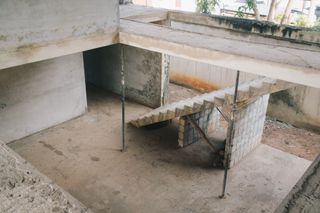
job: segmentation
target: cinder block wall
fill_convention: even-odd
[[[163,54],[142,49],[129,46],[123,45],[124,51],[124,65],[126,84],[126,97],[144,105],[154,108],[162,106],[167,101],[168,87],[168,65],[169,61],[167,56]],[[85,69],[87,81],[101,88],[120,94],[121,90],[121,45],[118,44],[110,46],[87,51],[84,54]]]
[[[0,139],[5,142],[9,142],[23,137],[76,117],[84,113],[87,107],[85,87],[84,70],[82,53],[71,55],[6,69],[0,71]]]
[[[231,167],[238,163],[241,159],[260,144],[264,128],[264,124],[268,105],[269,98],[269,94],[258,98],[258,99],[244,108],[239,110],[235,113],[234,122],[234,131],[232,137],[233,147],[227,146],[225,148],[231,150],[231,159],[229,167]]]
[[[261,142],[269,99],[269,94],[260,97],[256,100],[245,107],[236,111],[234,119],[234,129],[232,135],[232,139],[233,147],[229,144],[225,144],[225,141],[219,141],[223,138],[211,140],[211,142],[218,148],[224,149],[225,159],[227,154],[231,152],[231,158],[229,167],[233,167],[235,165],[252,150],[258,146]],[[207,135],[210,141],[210,133],[219,133],[224,127],[221,123],[221,115],[216,108],[212,108],[189,116]],[[202,140],[202,138],[198,131],[190,124],[187,118],[183,116],[179,121],[179,137],[178,141],[180,148]],[[215,159],[219,161],[219,158]]]

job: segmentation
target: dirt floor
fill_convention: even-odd
[[[10,144],[10,147],[46,175],[95,212],[225,212],[273,212],[285,196],[310,164],[311,162],[265,145],[261,145],[247,156],[236,166],[230,170],[227,199],[222,200],[218,199],[222,187],[223,171],[211,167],[212,157],[206,143],[197,143],[181,149],[177,148],[177,123],[158,129],[136,129],[128,124],[127,131],[128,152],[120,153],[121,143],[120,120],[121,110],[119,97],[98,89],[89,87],[88,92],[88,112],[81,117],[22,139]],[[127,102],[127,120],[131,119],[151,109],[132,102]],[[184,90],[184,95],[179,95],[179,99],[196,93],[194,91]],[[177,92],[172,86],[170,92]]]
[[[273,147],[281,150],[295,155],[308,160],[313,161],[320,153],[320,134],[310,131],[303,129],[296,128],[292,126],[282,122],[277,121],[269,117],[266,121],[262,143],[269,145]]]

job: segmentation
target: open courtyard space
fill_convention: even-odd
[[[168,213],[319,213],[320,205],[320,0],[79,0],[0,0],[0,213]]]
[[[9,144],[11,148],[72,195],[95,212],[263,212],[273,212],[293,186],[305,171],[311,162],[265,145],[260,145],[231,170],[227,198],[222,200],[217,197],[221,194],[223,179],[223,170],[212,168],[212,158],[210,150],[206,143],[197,143],[184,148],[178,148],[177,139],[177,124],[174,122],[166,127],[145,129],[137,129],[128,124],[127,129],[128,151],[124,153],[120,152],[121,146],[120,121],[121,111],[116,109],[120,109],[120,101],[119,97],[94,87],[89,87],[88,94],[88,111],[85,115],[41,132]],[[129,101],[126,104],[128,121],[139,113],[144,113],[150,109]],[[181,91],[182,95],[187,96],[191,94],[186,91]],[[177,89],[171,93],[178,93]]]

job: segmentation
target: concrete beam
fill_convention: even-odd
[[[202,62],[218,66],[278,79],[313,87],[320,88],[320,60],[320,51],[314,51],[307,49],[297,49],[286,47],[280,47],[273,45],[267,45],[227,39],[190,32],[185,32],[161,26],[120,19],[120,31],[119,35],[120,43],[167,54],[188,59]]]
[[[77,53],[88,50],[105,46],[108,46],[113,44],[118,43],[118,32],[114,33],[98,35],[94,35],[81,38],[72,38],[64,40],[49,44],[37,44],[28,46],[20,47],[16,50],[12,51],[0,52],[0,73],[2,68],[3,69],[26,64],[40,61],[58,57],[67,55]]]
[[[2,69],[29,63],[66,55],[116,43],[118,42],[119,10],[119,4],[118,0],[94,0],[90,1],[84,0],[57,0],[53,1],[49,0],[35,1],[7,0],[2,0],[0,3],[0,69]]]
[[[168,18],[170,21],[174,21],[197,25],[200,26],[205,26],[217,29],[222,29],[232,31],[232,33],[240,32],[244,35],[247,34],[248,36],[253,35],[258,35],[265,38],[273,38],[278,39],[283,41],[286,40],[296,43],[309,44],[314,44],[320,47],[320,36],[319,31],[294,26],[284,25],[279,25],[275,23],[271,22],[262,21],[258,21],[251,19],[240,18],[227,16],[206,15],[195,13],[175,11],[168,11]]]
[[[168,19],[168,10],[164,9],[148,7],[143,6],[131,5],[120,5],[120,18],[138,21],[147,23],[154,22],[163,21]]]

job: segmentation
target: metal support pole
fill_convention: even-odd
[[[127,148],[125,140],[125,105],[125,85],[124,62],[124,48],[122,44],[121,47],[121,67],[121,94],[122,112],[122,147],[121,151],[124,152],[125,152]]]
[[[228,172],[231,158],[231,153],[233,145],[232,143],[233,143],[232,139],[234,128],[234,122],[235,112],[237,109],[237,101],[238,91],[239,81],[240,71],[237,71],[236,81],[232,107],[232,117],[229,123],[227,140],[226,141],[226,149],[230,149],[226,151],[225,167],[224,172],[223,189],[220,198],[225,198],[225,196],[227,181]]]
[[[223,118],[229,123],[231,122],[231,119],[226,115],[217,107],[216,108]]]

